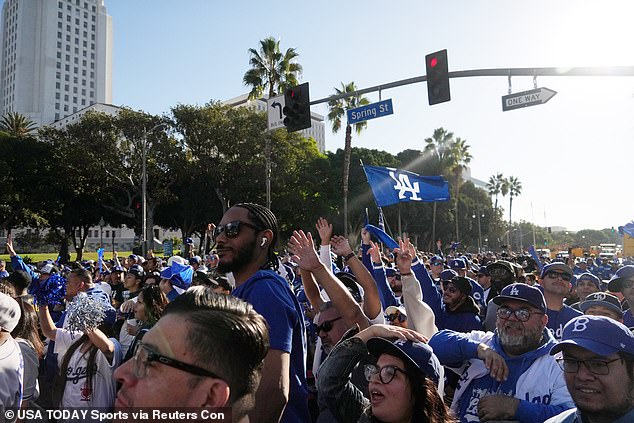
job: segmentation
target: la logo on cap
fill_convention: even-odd
[[[510,291],[510,295],[514,296],[518,296],[519,295],[519,291],[517,287],[512,287],[512,289]]]
[[[602,301],[606,299],[606,297],[605,293],[601,292],[595,294],[595,299],[599,301]]]

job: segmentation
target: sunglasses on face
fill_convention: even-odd
[[[393,322],[397,320],[402,323],[406,321],[407,319],[408,318],[404,315],[400,313],[393,313],[386,316],[386,317],[389,322]]]
[[[339,317],[334,319],[326,321],[322,323],[316,327],[316,333],[318,334],[322,331],[325,333],[327,333],[333,329],[334,323],[335,322],[343,318]]]
[[[259,231],[263,230],[263,229],[249,223],[238,220],[236,220],[223,225],[218,225],[214,230],[212,234],[212,239],[215,243],[217,238],[220,234],[224,233],[227,238],[234,238],[238,236],[240,232],[242,226],[245,226],[255,230],[255,231]]]
[[[431,265],[434,266],[440,266],[444,264],[441,262],[432,262]]]
[[[560,278],[565,281],[570,281],[572,277],[572,276],[566,273],[560,272],[550,271],[545,275],[553,279]]]

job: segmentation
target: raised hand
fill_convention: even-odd
[[[339,235],[335,235],[337,236],[332,237],[331,244],[332,251],[336,254],[340,256],[345,256],[349,255],[353,251],[349,244],[348,240],[344,237]]]
[[[321,242],[321,245],[327,245],[330,243],[333,231],[332,226],[325,218],[320,217],[317,221],[315,226],[319,234]]]
[[[370,240],[370,244],[371,248],[368,250],[368,254],[371,256],[371,259],[373,263],[382,263],[380,255],[379,246],[375,243],[371,241]]]
[[[364,226],[361,231],[362,244],[367,245],[369,245],[371,241],[371,234]]]
[[[293,254],[293,259],[298,265],[300,269],[312,272],[317,270],[323,266],[320,261],[316,251],[315,250],[312,236],[310,232],[306,233],[302,230],[294,231],[288,243],[288,248]]]
[[[415,249],[411,244],[408,237],[403,238],[405,239],[399,239],[399,248],[394,250],[395,257],[395,261],[401,274],[406,274],[411,273],[411,267],[412,261],[415,256]]]
[[[14,249],[13,244],[12,236],[10,233],[7,237],[6,246],[7,252],[9,253],[10,257],[13,257],[17,255]]]

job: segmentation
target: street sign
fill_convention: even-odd
[[[173,254],[173,241],[171,240],[164,240],[163,243],[163,253],[164,257],[171,257]]]
[[[547,88],[542,87],[536,89],[510,94],[502,97],[502,107],[503,111],[515,110],[516,109],[543,104],[550,100],[557,92]]]
[[[392,99],[386,100],[352,109],[348,110],[347,113],[348,125],[356,124],[368,120],[384,116],[393,114]]]
[[[284,124],[283,122],[284,118],[283,109],[285,105],[285,99],[284,94],[267,100],[268,122],[268,130],[274,130],[280,128],[284,128]]]

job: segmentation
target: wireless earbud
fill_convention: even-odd
[[[266,237],[263,237],[261,241],[261,242],[260,246],[263,247],[265,246],[268,240]]]

